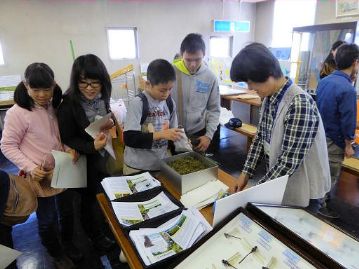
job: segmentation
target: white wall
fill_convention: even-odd
[[[207,45],[212,29],[211,19],[251,20],[252,29],[255,29],[255,20],[256,4],[248,3],[240,3],[239,1],[203,0],[192,1],[188,0],[100,0],[79,0],[75,1],[63,0],[0,0],[0,38],[3,48],[6,66],[0,66],[0,75],[22,74],[27,65],[35,61],[47,62],[54,70],[59,84],[64,89],[68,86],[69,76],[72,62],[69,41],[73,40],[76,56],[88,53],[93,53],[99,56],[105,63],[110,73],[130,63],[148,62],[159,57],[171,60],[176,52],[179,51],[180,43],[186,34],[194,31],[202,34]],[[117,26],[127,27],[132,26],[138,27],[140,61],[110,60],[108,54],[108,45],[105,27],[115,27]],[[254,41],[254,30],[250,33],[234,34],[234,53],[238,52],[245,42]]]
[[[274,7],[275,1],[273,0],[268,0],[266,1],[257,3],[256,8],[256,19],[255,26],[256,24],[255,35],[255,41],[258,42],[262,43],[267,46],[270,46],[272,41],[273,22],[274,12]]]

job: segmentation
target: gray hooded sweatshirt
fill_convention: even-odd
[[[219,124],[220,108],[220,98],[218,82],[216,77],[205,64],[202,64],[198,71],[195,74],[191,75],[185,73],[175,64],[174,68],[176,69],[177,81],[175,86],[172,91],[171,95],[177,105],[177,116],[178,114],[179,125],[183,126],[187,134],[191,135],[203,129],[207,129],[205,135],[211,139]],[[177,86],[179,85],[178,80],[181,80],[182,86],[182,109],[178,107],[180,104],[178,101],[178,97]],[[182,118],[184,122],[179,122]],[[180,112],[183,115],[179,115]]]

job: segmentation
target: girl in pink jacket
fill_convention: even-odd
[[[42,181],[51,179],[54,166],[53,159],[51,156],[51,150],[63,150],[63,146],[60,139],[58,124],[55,111],[61,101],[62,95],[62,91],[55,81],[53,72],[49,66],[43,63],[33,63],[26,68],[24,79],[16,88],[14,94],[15,105],[8,110],[5,117],[5,122],[1,144],[1,149],[4,155],[20,169],[31,175],[31,180]],[[54,259],[54,264],[56,268],[71,268],[74,266],[72,262],[68,257],[74,260],[78,260],[82,258],[82,253],[72,244],[73,226],[73,197],[71,192],[68,190],[55,196],[38,198],[38,208],[36,212],[38,221],[39,234],[43,244]],[[60,244],[57,234],[57,222],[60,218],[62,240],[64,247]]]

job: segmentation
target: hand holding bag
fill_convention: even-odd
[[[40,181],[35,180],[29,175],[25,178],[24,179],[29,181],[32,188],[38,197],[48,197],[56,195],[64,191],[66,189],[62,188],[55,188],[51,187],[52,174],[49,175],[49,176]]]
[[[5,188],[1,190],[2,198],[8,198],[1,201],[5,204],[2,206],[3,210],[1,219],[0,220],[2,224],[9,226],[25,222],[28,218],[30,214],[34,212],[37,208],[38,204],[37,199],[37,195],[31,185],[31,182],[24,177],[21,176],[9,175],[2,171],[1,170],[0,179],[2,183],[0,187]]]

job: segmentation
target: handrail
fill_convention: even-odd
[[[132,64],[130,64],[116,71],[110,76],[111,80],[112,80],[118,77],[134,70],[134,68]]]

